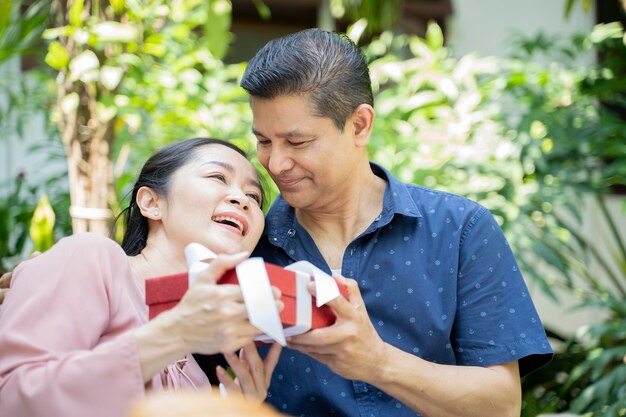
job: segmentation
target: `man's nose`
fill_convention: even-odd
[[[293,167],[294,163],[291,154],[286,150],[276,146],[271,149],[268,161],[268,167],[267,167],[271,174],[278,175],[284,172],[289,170]]]

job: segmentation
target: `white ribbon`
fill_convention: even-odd
[[[307,261],[300,261],[283,268],[296,273],[296,295],[297,299],[296,316],[297,324],[284,329],[280,320],[280,316],[273,295],[269,278],[262,258],[250,258],[236,265],[236,270],[250,322],[267,336],[259,336],[254,340],[267,341],[273,340],[284,346],[286,345],[285,336],[300,334],[310,330],[312,318],[311,297],[307,287],[312,277],[314,281],[317,308],[340,296],[339,288],[333,278]],[[191,243],[184,249],[189,269],[188,277],[190,287],[196,280],[199,273],[209,267],[207,262],[215,258],[215,253],[198,243]]]
[[[198,274],[208,268],[208,262],[216,257],[216,254],[204,246],[198,243],[190,243],[184,250],[185,255],[189,270],[188,275],[188,284],[190,288],[195,281],[196,281]]]
[[[254,257],[246,260],[236,265],[237,277],[240,285],[250,322],[256,327],[268,336],[283,346],[286,345],[285,335],[272,290],[269,278],[262,258],[258,257]]]

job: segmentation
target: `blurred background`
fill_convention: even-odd
[[[367,53],[374,87],[377,118],[369,149],[371,159],[384,165],[403,180],[464,195],[485,205],[498,219],[514,251],[557,354],[554,362],[524,379],[524,416],[566,412],[591,416],[626,416],[626,75],[625,0],[309,0],[0,0],[0,271],[10,270],[34,250],[45,250],[61,237],[84,230],[121,237],[122,230],[112,225],[142,162],[156,149],[170,142],[193,136],[214,136],[229,139],[254,155],[255,144],[246,94],[237,84],[248,59],[269,39],[310,27],[347,32]]]

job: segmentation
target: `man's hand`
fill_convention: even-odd
[[[13,270],[3,274],[0,278],[0,306],[4,301],[5,297],[9,289],[11,282]],[[30,255],[29,260],[41,254],[41,252],[35,251]]]
[[[347,299],[339,297],[327,304],[337,316],[336,322],[331,326],[288,338],[288,347],[302,352],[323,363],[336,373],[347,379],[367,381],[372,379],[384,365],[386,354],[387,345],[380,337],[373,326],[365,307],[357,282],[351,279],[347,279],[334,274],[335,279],[346,286],[347,292]]]

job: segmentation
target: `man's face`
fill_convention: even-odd
[[[358,156],[358,152],[353,139],[353,130],[348,122],[342,133],[335,125],[331,119],[315,116],[306,94],[305,95],[283,96],[271,99],[251,98],[251,105],[253,116],[253,131],[257,139],[258,158],[277,185],[283,197],[292,207],[300,209],[312,209],[331,205],[339,199],[350,178]]]

